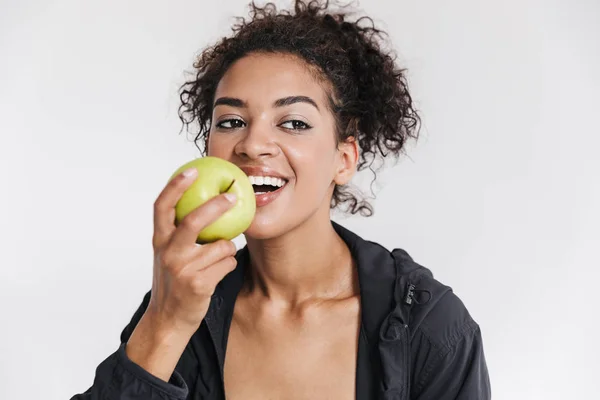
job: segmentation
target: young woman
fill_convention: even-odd
[[[340,205],[352,213],[370,213],[372,207],[346,190],[355,171],[377,156],[399,155],[408,139],[417,138],[418,122],[403,72],[380,46],[381,33],[369,19],[349,23],[345,14],[329,12],[327,3],[297,1],[293,11],[278,11],[272,4],[262,8],[252,5],[251,19],[235,26],[233,34],[203,52],[195,65],[196,77],[183,86],[180,116],[185,124],[199,125],[197,140],[209,154],[233,162],[262,187],[256,187],[257,212],[252,224],[245,234],[247,246],[239,252],[229,240],[197,246],[195,236],[234,204],[236,199],[222,194],[200,207],[175,226],[174,205],[196,176],[185,172],[165,186],[155,203],[153,247],[155,255],[153,286],[121,336],[121,347],[98,366],[93,387],[73,399],[244,399],[474,399],[490,399],[490,388],[479,327],[453,292],[399,249],[390,252],[330,221],[330,209]]]

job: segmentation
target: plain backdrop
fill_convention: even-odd
[[[596,0],[454,0],[364,0],[357,4],[389,32],[401,64],[408,69],[410,87],[424,122],[421,139],[396,166],[382,172],[376,186],[375,216],[335,219],[364,237],[390,248],[401,247],[457,292],[482,328],[495,400],[600,399],[599,299],[600,145],[600,3]],[[118,347],[119,335],[151,284],[152,204],[170,175],[181,164],[199,155],[189,136],[179,134],[178,89],[199,50],[228,33],[234,16],[247,14],[247,0],[194,1],[90,0],[0,1],[0,212],[0,399],[67,399],[91,386],[96,366]],[[366,190],[371,176],[357,177]]]

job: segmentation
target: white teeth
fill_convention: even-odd
[[[276,187],[281,187],[285,185],[285,180],[281,179],[281,178],[265,176],[249,176],[249,179],[252,185],[268,185]]]

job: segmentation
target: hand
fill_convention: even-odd
[[[224,277],[236,267],[236,248],[233,242],[226,239],[203,245],[196,244],[196,239],[200,231],[212,223],[235,204],[235,195],[227,193],[217,196],[191,212],[176,227],[175,220],[175,205],[185,191],[195,180],[197,173],[195,169],[191,169],[187,175],[185,171],[170,181],[155,201],[154,208],[154,231],[153,238],[154,258],[153,279],[151,297],[147,311],[152,314],[152,320],[159,323],[163,329],[167,325],[174,329],[188,330],[193,333],[197,330],[206,314],[216,286]]]
[[[211,297],[219,281],[236,267],[236,247],[231,241],[223,240],[204,245],[197,245],[196,240],[199,232],[209,225],[235,204],[235,196],[231,194],[222,194],[208,201],[186,216],[177,227],[175,223],[175,207],[184,192],[195,180],[197,174],[194,168],[191,174],[184,172],[170,181],[158,197],[154,205],[154,231],[153,238],[154,258],[153,279],[151,296],[147,309],[130,336],[125,349],[129,359],[151,374],[164,381],[168,382],[190,338],[199,327],[208,309]]]

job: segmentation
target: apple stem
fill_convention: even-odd
[[[231,188],[235,182],[235,178],[231,183],[229,187],[224,191],[227,192],[231,189]]]

